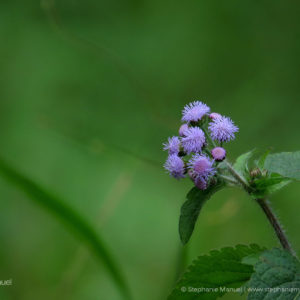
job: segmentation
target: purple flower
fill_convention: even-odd
[[[187,124],[183,124],[179,129],[179,135],[182,137],[186,136],[185,135],[186,130],[190,129],[189,128]]]
[[[178,154],[180,149],[180,141],[178,137],[174,136],[170,138],[168,138],[168,142],[163,144],[164,148],[163,149],[168,151],[169,154]]]
[[[210,123],[208,128],[210,132],[211,136],[213,140],[217,140],[220,142],[227,142],[234,139],[235,137],[234,133],[238,131],[238,127],[236,127],[231,119],[227,117],[222,116],[220,117],[215,119]]]
[[[202,190],[205,190],[207,187],[207,181],[203,180],[205,179],[200,178],[196,178],[194,182],[196,186],[197,187]]]
[[[219,113],[216,113],[214,112],[209,115],[209,116],[212,120],[222,117]]]
[[[210,111],[210,108],[205,104],[199,101],[195,101],[185,106],[182,112],[183,115],[182,120],[182,121],[187,122],[189,123],[193,121],[196,122],[200,120],[201,120],[202,117]]]
[[[207,188],[207,184],[206,180],[201,177],[197,176],[197,175],[191,168],[188,172],[188,174],[191,179],[199,189],[204,190]]]
[[[164,168],[168,171],[170,175],[177,179],[179,179],[185,177],[184,175],[185,169],[183,160],[175,154],[171,154],[167,159],[166,163],[164,164]]]
[[[202,189],[206,189],[207,187],[207,183],[210,177],[212,177],[216,172],[215,168],[213,166],[213,161],[208,158],[207,156],[198,154],[194,154],[196,155],[193,155],[188,164],[189,168],[191,168],[191,170],[189,173],[192,179],[194,179],[195,184],[198,188]]]
[[[192,152],[200,152],[205,143],[205,135],[203,131],[198,127],[191,127],[185,131],[185,137],[182,138],[182,145],[186,153],[189,154]]]
[[[215,147],[215,148],[211,150],[211,153],[213,157],[216,161],[221,161],[225,159],[226,155],[226,150],[224,148],[220,147]]]

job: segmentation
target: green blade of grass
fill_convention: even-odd
[[[58,197],[52,194],[13,168],[7,163],[0,158],[0,172],[6,180],[7,180],[16,187],[24,192],[33,200],[38,204],[53,214],[64,224],[83,242],[92,250],[97,257],[104,265],[125,299],[131,299],[128,288],[121,271],[119,265],[111,255],[102,239],[89,223],[76,211],[65,203]]]

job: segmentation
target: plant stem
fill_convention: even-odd
[[[230,177],[223,175],[219,175],[221,178],[231,183],[236,185],[237,184],[239,183],[234,179]]]
[[[295,252],[291,246],[284,232],[284,231],[279,222],[278,219],[272,210],[267,200],[263,198],[257,198],[256,201],[260,206],[264,212],[273,228],[283,248],[289,251],[292,255],[296,256]]]
[[[211,136],[209,135],[207,131],[204,127],[205,126],[201,127],[203,131],[205,134],[207,140],[211,143],[213,147],[216,147],[216,143],[212,140]]]
[[[233,176],[243,187],[248,193],[251,193],[252,189],[247,182],[243,176],[242,176],[238,173],[236,171],[227,160],[223,161],[225,162],[229,171]]]
[[[273,228],[283,248],[290,252],[292,255],[296,256],[296,254],[288,240],[280,223],[274,212],[272,210],[267,200],[263,198],[257,198],[256,201],[260,206],[264,212],[269,221]],[[233,176],[242,186],[245,190],[247,192],[250,194],[253,192],[253,188],[249,185],[245,178],[241,175],[233,168],[229,162],[225,160],[224,162],[226,163],[228,170]]]

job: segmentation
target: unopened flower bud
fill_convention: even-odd
[[[256,168],[250,171],[250,176],[253,178],[257,177],[261,175],[262,175],[262,174],[259,168]]]
[[[218,113],[213,113],[215,112],[212,113],[209,115],[210,119],[214,120],[215,119],[219,118],[222,116]]]
[[[224,148],[220,147],[214,147],[216,148],[212,149],[211,153],[213,157],[216,161],[223,161],[225,159],[226,155],[226,150]]]

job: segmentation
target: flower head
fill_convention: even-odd
[[[201,178],[199,178],[197,177],[194,182],[196,186],[197,187],[202,190],[205,190],[207,187],[207,181]]]
[[[193,155],[188,164],[189,168],[191,168],[192,176],[190,175],[193,178],[195,183],[198,188],[202,189],[206,189],[209,178],[213,176],[216,172],[215,168],[213,166],[213,161],[208,158],[207,156],[198,154],[194,154],[196,155]]]
[[[185,137],[182,138],[182,145],[186,153],[189,154],[192,152],[200,152],[205,143],[205,135],[203,131],[198,127],[191,127],[185,131]]]
[[[216,148],[212,149],[211,153],[213,157],[216,161],[221,161],[225,159],[226,155],[226,150],[224,148],[220,147],[214,147]]]
[[[168,138],[168,142],[163,144],[164,148],[162,149],[167,150],[168,150],[169,154],[178,154],[180,149],[180,141],[178,137],[174,136],[170,138]]]
[[[175,154],[171,154],[167,159],[166,163],[164,164],[164,168],[168,171],[170,175],[177,179],[179,179],[185,177],[184,175],[185,169],[183,160]]]
[[[210,123],[208,128],[210,132],[211,136],[213,140],[217,140],[220,142],[227,142],[234,139],[235,137],[234,133],[238,131],[238,127],[234,125],[233,121],[230,118],[222,116],[220,117],[215,119]]]
[[[210,119],[214,120],[215,119],[222,117],[219,113],[216,113],[214,112],[209,115]]]
[[[181,137],[185,136],[186,129],[187,131],[189,128],[187,124],[182,124],[180,128],[179,129],[179,134]]]
[[[200,101],[195,101],[185,106],[182,112],[183,116],[182,117],[182,121],[187,122],[189,123],[193,121],[196,122],[200,120],[201,120],[202,117],[210,111],[210,108],[205,104]]]

